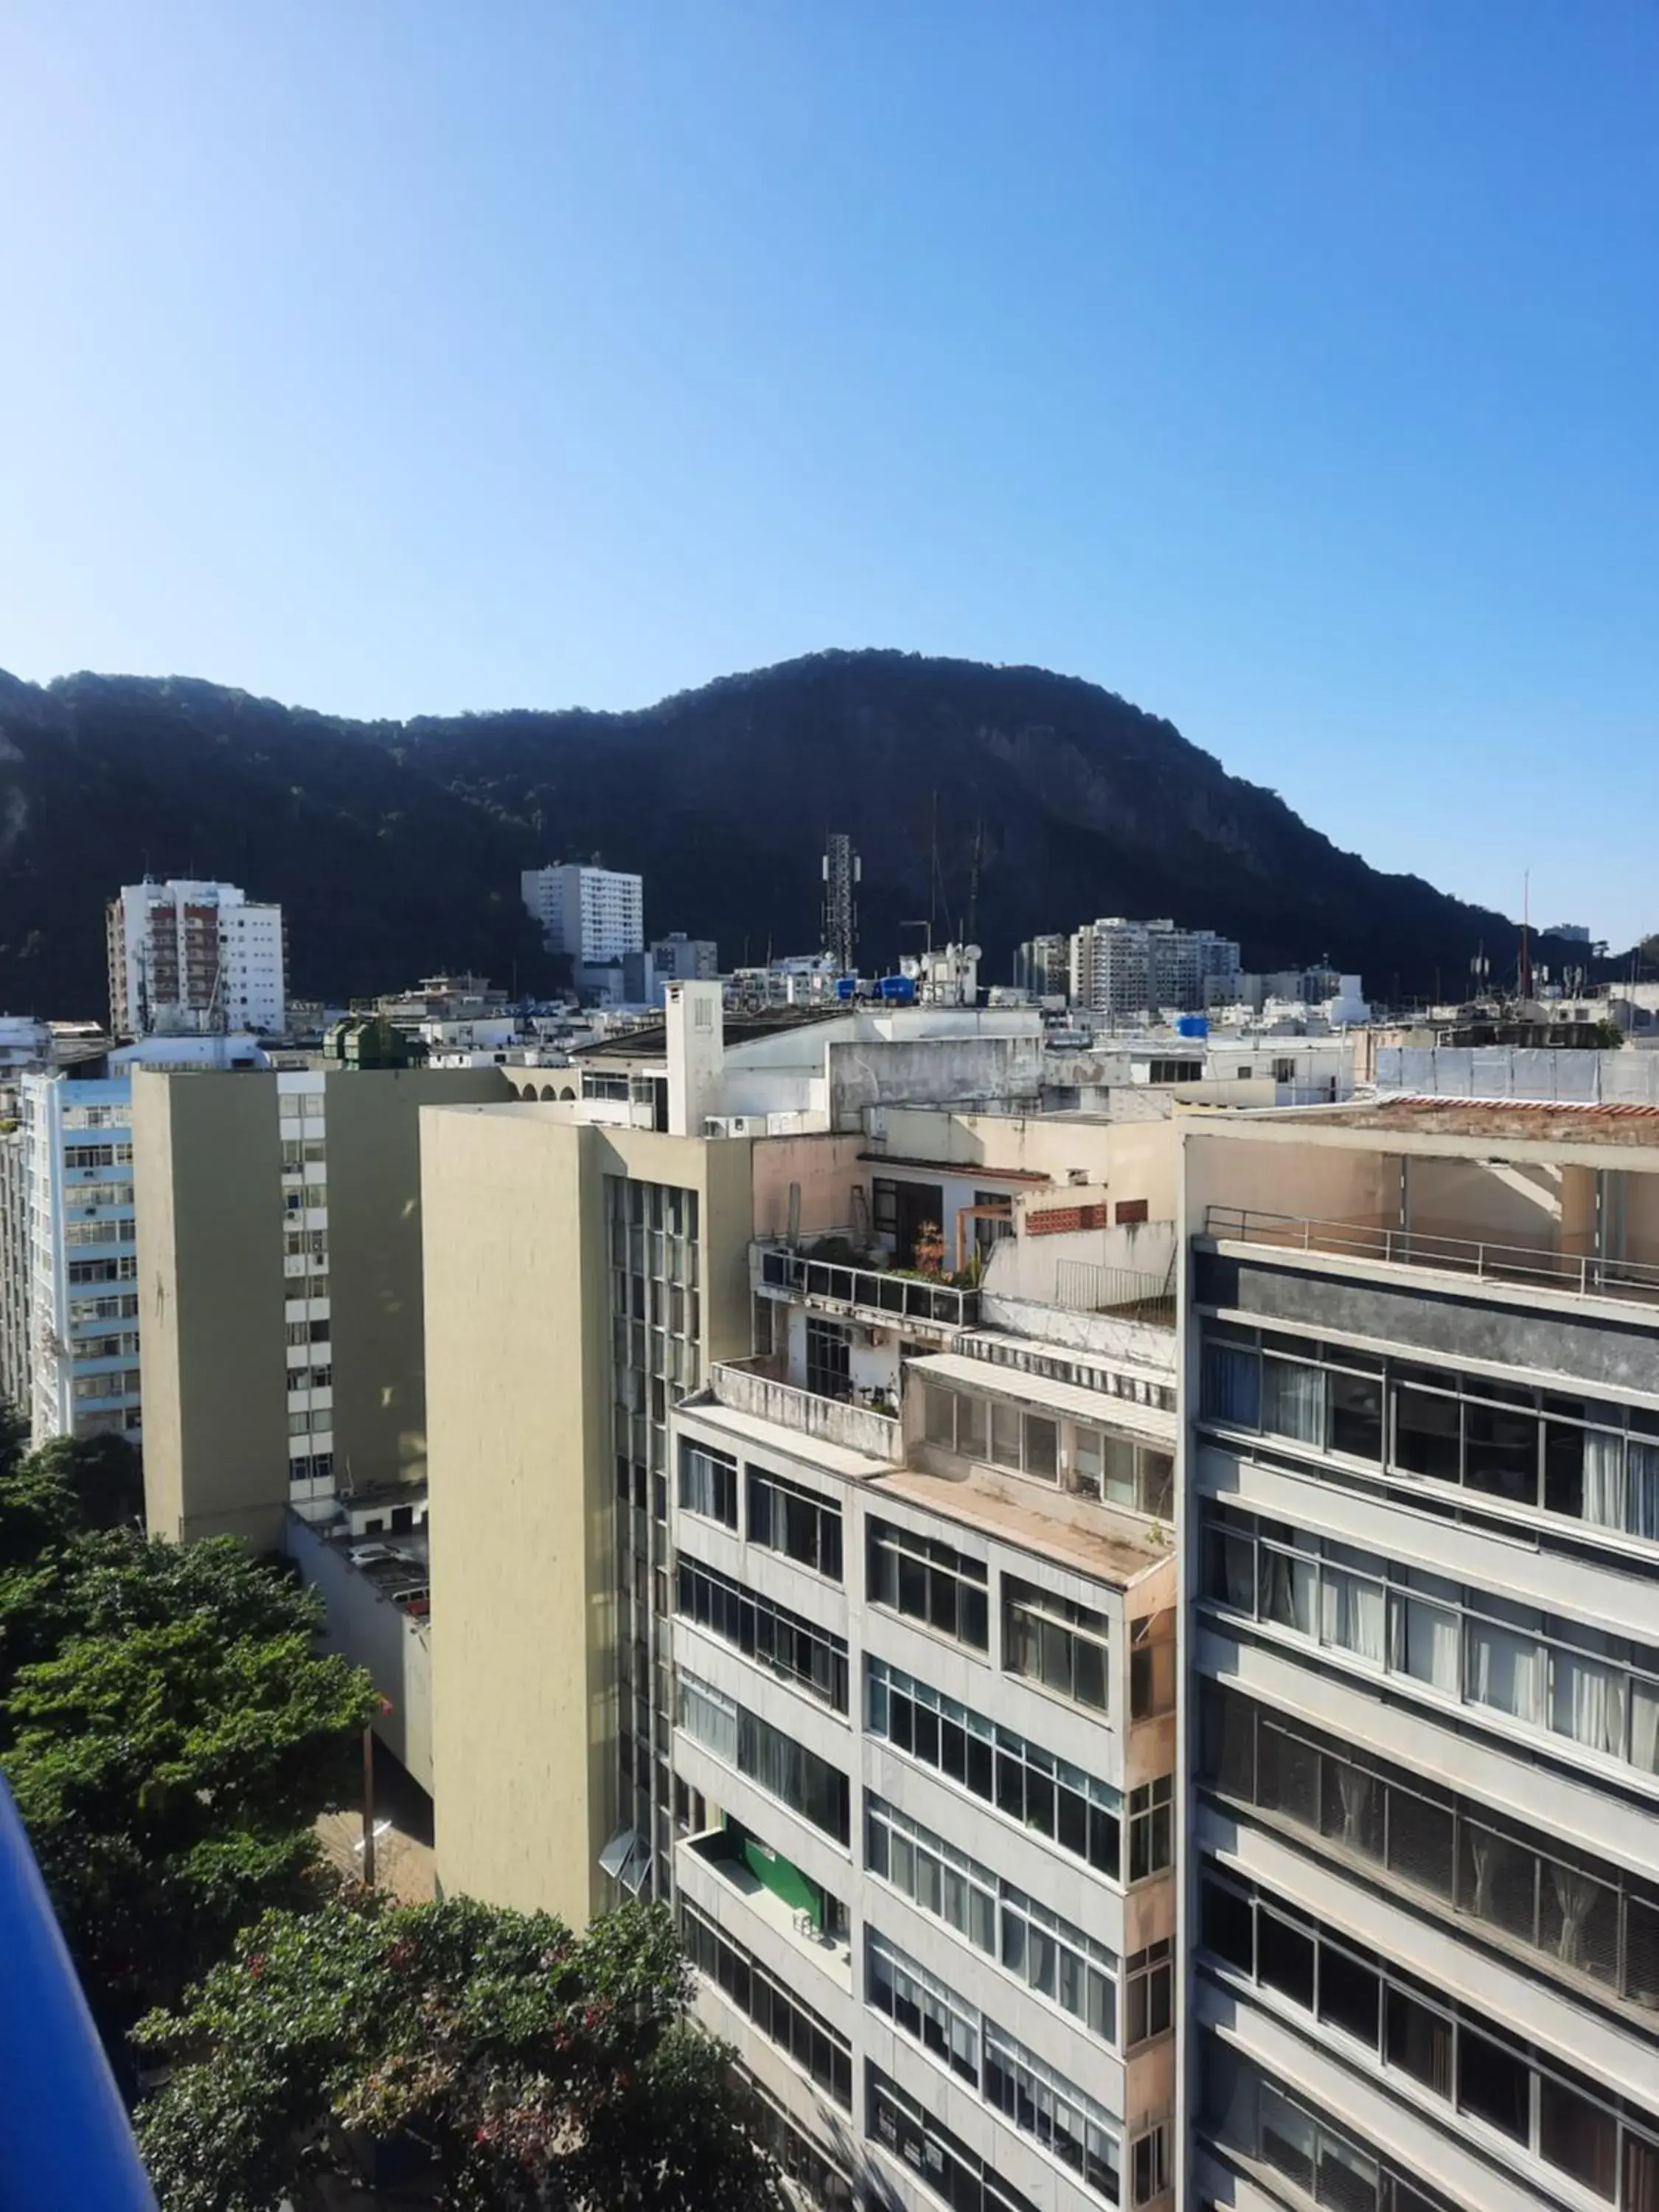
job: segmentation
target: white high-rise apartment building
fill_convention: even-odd
[[[1652,2212],[1659,2203],[1659,1126],[1631,1108],[1398,1099],[1367,1106],[1196,1118],[1183,1128],[1188,1269],[1184,1319],[1182,1904],[1185,2206],[1336,2208],[1341,2212]]]
[[[31,1072],[21,1080],[21,1182],[27,1237],[27,1339],[16,1366],[17,1411],[28,1419],[33,1442],[113,1431],[138,1441],[141,1407],[130,1075],[122,1068],[85,1077]]]
[[[547,950],[568,955],[579,968],[612,963],[644,950],[641,877],[585,864],[568,863],[521,872],[521,895],[527,910],[541,925]]]
[[[1115,1020],[1132,1020],[1167,1009],[1198,1011],[1205,1007],[1209,981],[1235,976],[1240,966],[1240,946],[1211,931],[1182,930],[1168,919],[1144,922],[1103,917],[1073,933],[1070,950],[1070,994],[1074,1005],[1106,1014]]]
[[[149,880],[124,888],[106,909],[112,1035],[117,1037],[240,1032],[281,1035],[286,1022],[284,939],[281,906],[249,902],[240,887],[214,881]]]

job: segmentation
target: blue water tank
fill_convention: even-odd
[[[915,996],[915,984],[913,978],[899,975],[890,975],[880,979],[877,987],[878,996],[884,1001],[901,1004],[913,1003]]]
[[[838,1000],[850,1000],[857,995],[858,978],[854,975],[843,975],[836,980],[836,994]]]
[[[1183,1038],[1201,1039],[1208,1036],[1210,1025],[1207,1016],[1194,1014],[1184,1014],[1177,1017],[1175,1024],[1176,1033]]]

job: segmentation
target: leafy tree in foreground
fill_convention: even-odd
[[[45,1453],[0,1467],[0,1755],[94,2010],[111,2027],[173,1997],[266,1908],[302,1901],[322,1865],[313,1824],[324,1808],[351,1800],[361,1731],[374,1704],[367,1676],[316,1649],[319,1601],[227,1539],[184,1545],[150,1543],[131,1528],[85,1532],[75,1494]]]
[[[632,1905],[600,1919],[580,1939],[556,1917],[493,1909],[464,1898],[410,1908],[362,1899],[338,1899],[310,1914],[270,1914],[173,2014],[155,2014],[138,2027],[137,2042],[175,2070],[140,2117],[141,2145],[166,2212],[265,2212],[286,2195],[299,2207],[320,2204],[328,2180],[364,2176],[375,2148],[416,2159],[434,2207],[468,2212],[782,2212],[775,2172],[745,2130],[722,2050],[688,2021],[689,1974],[666,1910]]]

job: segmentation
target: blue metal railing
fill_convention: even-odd
[[[12,1797],[0,1778],[0,2212],[155,2212],[155,2201],[138,2156],[128,2118]]]

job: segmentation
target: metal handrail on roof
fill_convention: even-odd
[[[1325,1219],[1212,1205],[1206,1208],[1206,1234],[1213,1238],[1341,1255],[1390,1264],[1470,1274],[1481,1280],[1528,1283],[1575,1293],[1659,1303],[1659,1266],[1597,1255],[1583,1255],[1358,1222]]]
[[[976,1326],[980,1315],[980,1291],[896,1271],[816,1259],[788,1246],[762,1246],[761,1287],[781,1289],[811,1297],[821,1297],[907,1320],[961,1327]]]

